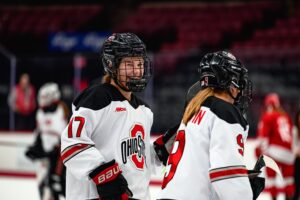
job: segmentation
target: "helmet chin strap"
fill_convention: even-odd
[[[131,92],[131,90],[130,90],[121,84],[121,82],[115,77],[117,76],[113,76],[113,79],[118,86],[123,90],[127,92]]]
[[[230,88],[229,88],[226,90],[228,94],[229,94],[231,98],[235,100],[235,98],[232,94],[230,90]]]
[[[232,84],[226,89],[228,90],[226,90],[228,94],[229,94],[232,99],[234,99],[234,101],[235,103],[239,101],[240,95],[241,92],[240,91],[236,97],[233,96],[233,95],[230,88],[231,88]]]

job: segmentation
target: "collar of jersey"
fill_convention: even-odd
[[[111,88],[112,91],[117,94],[120,98],[121,99],[124,101],[126,101],[135,109],[137,109],[139,105],[136,97],[132,92],[131,95],[131,99],[130,101],[124,97],[120,91],[114,86],[108,83],[104,83],[104,85],[106,85],[110,88]]]

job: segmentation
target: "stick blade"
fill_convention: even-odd
[[[278,166],[276,162],[271,158],[269,156],[263,155],[263,157],[266,167],[267,167],[273,170],[282,178],[282,174],[281,171]]]

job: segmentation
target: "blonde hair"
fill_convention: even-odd
[[[200,108],[205,100],[210,96],[213,96],[215,93],[214,89],[209,87],[208,87],[204,89],[199,91],[196,95],[196,96],[192,98],[192,99],[188,104],[188,105],[185,110],[182,121],[186,126],[187,124],[194,115],[198,112],[199,112]]]
[[[102,78],[102,83],[110,83],[112,79],[110,75],[109,74],[105,74]]]
[[[279,106],[280,107],[274,107],[273,111],[277,112],[281,114],[286,114],[286,112],[283,107]]]
[[[68,107],[65,102],[61,101],[59,101],[59,105],[61,105],[64,111],[64,118],[67,120],[69,120],[70,116],[70,111]]]

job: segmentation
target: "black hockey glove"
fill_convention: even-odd
[[[100,196],[101,200],[123,200],[127,199],[133,195],[131,191],[128,187],[128,184],[126,180],[122,174],[121,175],[122,172],[119,166],[115,161],[116,160],[113,160],[109,162],[102,165],[101,165],[92,171],[89,175],[90,178],[95,182],[99,196]]]
[[[249,179],[253,194],[253,200],[256,200],[262,191],[264,190],[265,186],[265,178],[261,177],[258,177],[258,176],[261,172],[262,167],[266,166],[265,165],[262,156],[260,156],[255,165],[253,169],[254,170],[248,170],[248,175]]]
[[[264,190],[265,186],[265,178],[261,177],[257,177],[251,178],[249,177],[250,182],[253,193],[253,200],[256,200],[262,191]]]
[[[35,147],[34,146],[30,146],[26,151],[25,154],[28,158],[32,160],[44,158],[45,156],[45,154]]]
[[[160,161],[165,165],[166,165],[169,155],[169,153],[173,144],[173,141],[175,138],[176,133],[179,127],[179,124],[172,128],[168,129],[164,134],[160,136],[154,141],[153,146],[156,153]],[[173,140],[170,139],[173,138]]]
[[[253,193],[253,200],[256,200],[262,191],[264,190],[265,186],[265,178],[261,177],[258,177],[258,175],[262,172],[258,170],[248,170],[248,175],[250,183]]]
[[[44,150],[42,144],[41,135],[42,134],[38,133],[35,139],[35,141],[33,145],[28,148],[25,152],[25,154],[28,158],[32,160],[39,159],[43,158],[47,156]]]

